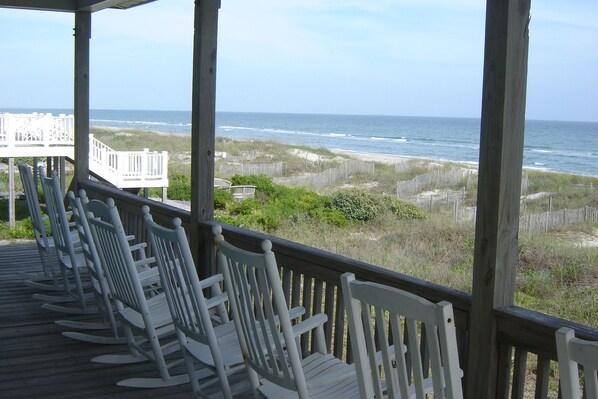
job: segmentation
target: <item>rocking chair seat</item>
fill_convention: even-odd
[[[164,293],[161,293],[151,298],[147,299],[147,303],[151,319],[155,328],[159,328],[172,323],[172,317],[167,304],[166,298]],[[142,315],[133,309],[127,307],[120,311],[119,312],[120,316],[129,324],[139,329],[145,329],[145,324]]]
[[[219,337],[218,342],[222,357],[232,364],[242,364],[243,360],[242,353],[240,349],[240,345],[236,334],[234,322],[229,322],[214,328],[215,333]],[[204,344],[194,340],[188,340],[187,346],[185,344],[185,349],[191,353],[198,361],[210,367],[215,367],[215,364],[213,356],[208,344]]]
[[[359,398],[359,393],[355,376],[355,368],[351,365],[347,364],[330,354],[324,354],[316,352],[301,360],[301,365],[304,371],[306,381],[311,399],[322,398],[342,398],[344,399]],[[263,396],[270,399],[279,398],[283,399],[292,398],[298,398],[297,393],[263,379],[262,384],[258,389]]]

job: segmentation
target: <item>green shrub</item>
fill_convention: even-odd
[[[313,218],[321,220],[329,224],[334,226],[343,227],[347,226],[348,222],[343,213],[336,209],[319,207],[315,208],[309,212],[309,216]]]
[[[348,190],[344,191],[340,191],[332,195],[331,200],[331,207],[341,212],[347,219],[355,221],[367,221],[376,217],[380,209],[380,204],[373,194],[359,190]]]
[[[230,192],[225,190],[218,189],[214,189],[214,208],[217,209],[225,209],[227,204],[230,199]]]
[[[392,212],[400,219],[415,219],[420,220],[425,219],[426,216],[424,212],[416,206],[410,203],[393,198],[391,198],[391,202],[389,207]]]
[[[231,215],[250,215],[258,209],[260,205],[258,201],[254,198],[247,198],[241,201],[228,202],[227,209]]]
[[[182,174],[174,174],[169,179],[168,194],[168,198],[175,200],[182,200],[189,201],[191,198],[191,186],[189,180],[187,176]]]
[[[0,221],[0,239],[34,239],[34,233],[31,221],[29,218],[26,218],[21,221],[17,221],[14,228],[11,229],[8,222]]]

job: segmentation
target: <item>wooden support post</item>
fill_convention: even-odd
[[[65,157],[59,157],[59,167],[60,185],[61,191],[64,197],[66,194],[66,172]]]
[[[15,197],[14,161],[14,158],[10,157],[8,159],[8,212],[9,226],[11,229],[15,227],[15,218],[16,212],[15,208],[16,204]]]
[[[471,399],[496,398],[497,386],[505,381],[499,381],[499,376],[509,374],[500,369],[500,352],[505,353],[509,348],[499,347],[494,309],[512,304],[514,299],[515,277],[518,248],[518,233],[526,94],[528,41],[528,31],[530,0],[488,0],[486,11],[486,31],[479,170],[473,280],[473,299],[470,325],[467,369],[466,397]]]
[[[37,157],[33,157],[33,169],[32,173],[33,177],[34,185],[37,191],[38,183],[38,159]]]
[[[192,100],[191,185],[192,189],[191,206],[191,232],[190,236],[191,248],[200,278],[204,278],[215,273],[216,268],[211,256],[212,241],[211,237],[201,237],[198,224],[201,221],[213,220],[214,207],[213,202],[214,191],[213,184],[214,179],[215,125],[216,66],[217,56],[217,39],[219,0],[195,0]]]
[[[50,177],[51,175],[51,171],[53,167],[53,158],[51,157],[46,157],[46,165],[45,172],[47,177]]]
[[[74,177],[74,181],[78,182],[89,178],[89,62],[91,30],[91,13],[79,11],[75,13],[75,25],[74,34],[75,38],[74,93],[74,117],[75,137],[74,154],[75,160]]]

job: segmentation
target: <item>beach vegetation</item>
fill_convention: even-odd
[[[34,233],[32,225],[26,205],[25,200],[19,200],[15,201],[15,227],[11,229],[8,222],[8,199],[0,199],[0,239],[4,240],[25,239],[31,239],[34,237]]]
[[[373,194],[362,190],[354,189],[339,191],[331,196],[331,206],[341,212],[348,219],[353,221],[364,222],[372,219],[377,216],[380,209],[380,203]]]

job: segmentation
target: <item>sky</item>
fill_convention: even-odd
[[[217,111],[466,117],[480,117],[481,105],[484,41],[485,0],[222,0],[219,21],[217,72]],[[90,104],[92,109],[190,110],[191,104],[193,0],[160,0],[127,10],[106,10],[93,14],[90,71]],[[598,0],[532,0],[526,115],[528,119],[598,121]],[[0,110],[10,108],[73,108],[73,38],[74,14],[0,9]]]

